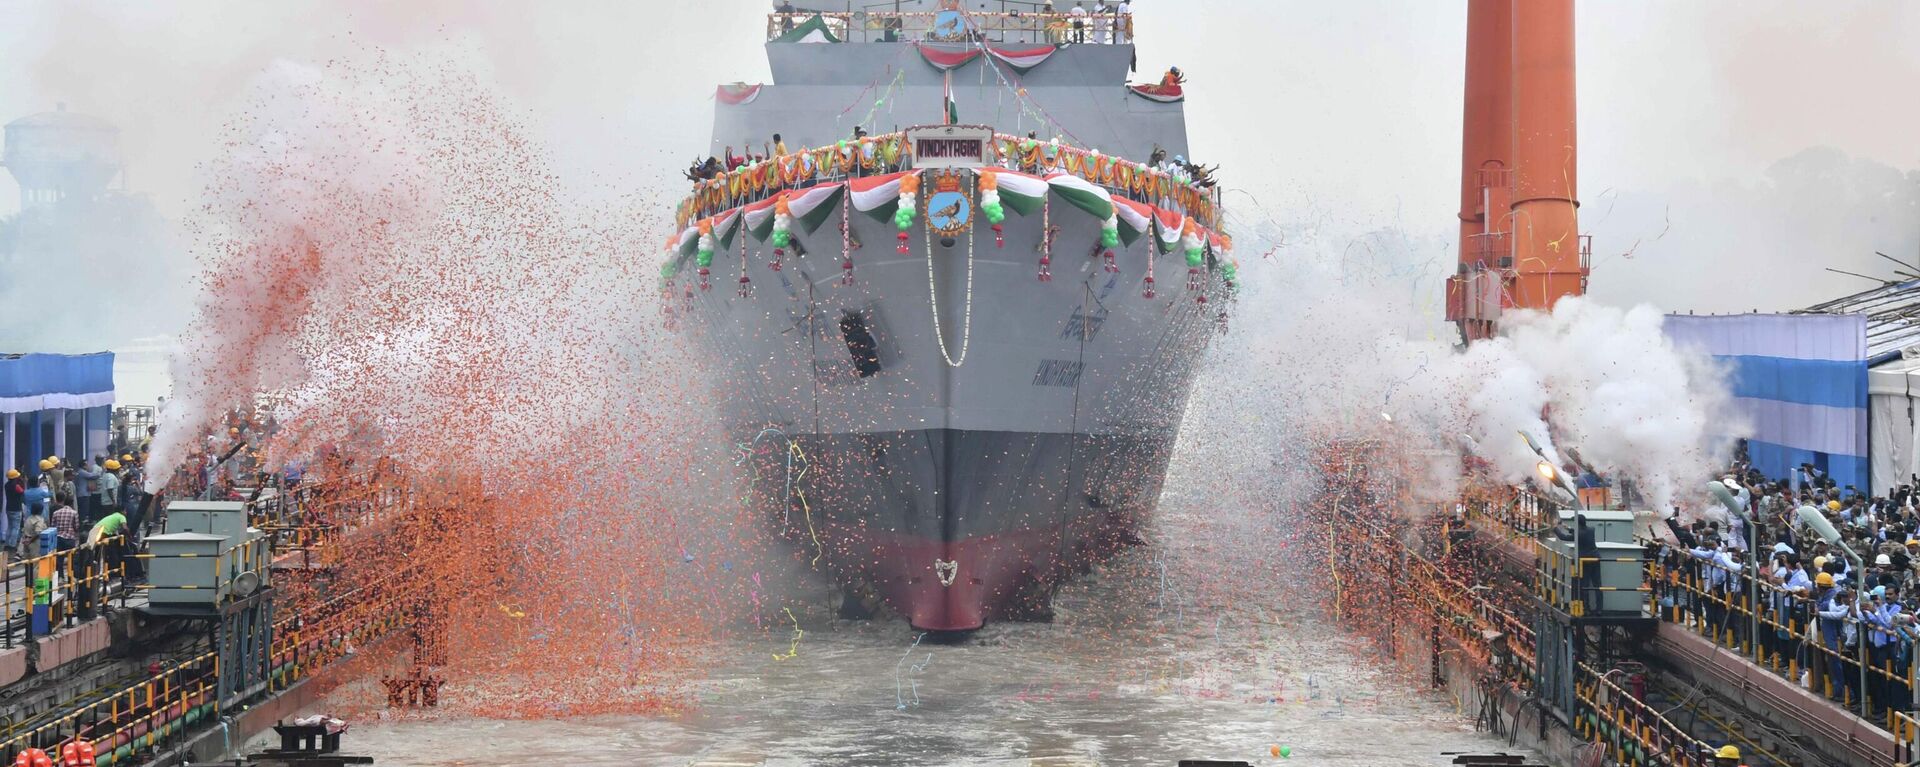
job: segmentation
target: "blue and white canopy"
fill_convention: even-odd
[[[1811,464],[1843,486],[1853,484],[1865,493],[1869,485],[1866,321],[1862,315],[1791,314],[1787,315],[1748,314],[1724,316],[1668,315],[1664,330],[1677,346],[1703,351],[1729,366],[1736,407],[1748,418],[1754,431],[1747,445],[1752,464],[1772,479],[1790,479],[1801,464]]]
[[[0,413],[23,413],[55,408],[80,409],[113,404],[115,397],[113,377],[114,355],[108,352],[77,355],[37,354],[0,355]]]

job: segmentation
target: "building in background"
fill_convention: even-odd
[[[38,471],[38,461],[54,454],[75,465],[94,454],[103,454],[109,443],[112,407],[115,396],[113,380],[114,354],[105,352],[79,355],[36,354],[0,354],[0,458],[7,468],[15,468],[30,476]]]
[[[125,167],[119,147],[119,129],[102,118],[67,111],[62,103],[56,110],[23,117],[6,124],[4,130],[4,147],[0,159],[20,188],[22,210],[46,209],[68,199],[98,201],[108,195],[110,185],[123,177]]]
[[[128,163],[121,148],[121,130],[106,119],[60,108],[23,117],[5,123],[0,162],[20,189],[21,209],[0,212],[0,347],[12,351],[67,353],[149,346],[183,327],[191,295],[185,281],[191,273],[169,223],[144,195],[128,189]],[[162,385],[146,384],[133,387],[148,405]]]

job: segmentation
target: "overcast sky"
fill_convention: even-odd
[[[1582,227],[1597,236],[1593,292],[1612,302],[1653,301],[1668,309],[1735,311],[1793,308],[1869,284],[1820,271],[1822,265],[1886,275],[1874,248],[1910,259],[1920,255],[1911,171],[1920,165],[1920,4],[1900,0],[1744,1],[1588,0],[1578,10]],[[585,194],[657,189],[664,200],[679,191],[676,166],[707,143],[714,84],[769,79],[760,36],[768,3],[751,0],[556,2],[126,2],[0,0],[0,120],[50,109],[58,102],[118,122],[131,164],[131,184],[173,217],[194,208],[200,165],[245,83],[276,57],[316,62],[420,45],[464,45],[545,138],[567,183]],[[1257,215],[1289,226],[1316,219],[1355,233],[1386,226],[1443,244],[1453,238],[1458,181],[1465,3],[1453,0],[1141,0],[1135,3],[1143,74],[1176,63],[1190,75],[1188,109],[1194,158],[1222,165],[1225,180],[1261,201]],[[0,213],[17,208],[16,189],[0,188]],[[1253,203],[1235,195],[1228,203],[1246,215]]]

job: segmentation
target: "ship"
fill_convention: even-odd
[[[768,16],[766,49],[774,82],[716,87],[712,155],[687,170],[692,186],[662,247],[661,319],[711,365],[722,427],[732,435],[754,513],[793,545],[795,555],[842,587],[847,615],[895,612],[920,631],[965,633],[993,621],[1048,620],[1058,585],[1147,536],[1197,367],[1229,317],[1236,269],[1210,170],[1187,160],[1183,75],[1176,69],[1131,86],[1133,18],[990,12],[932,0],[888,3],[885,11],[845,12],[845,3],[787,3]]]

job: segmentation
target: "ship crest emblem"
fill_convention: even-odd
[[[937,577],[943,587],[951,586],[957,575],[958,561],[947,561],[936,558],[933,567]]]
[[[943,237],[952,237],[966,230],[971,223],[972,202],[969,197],[961,188],[957,174],[945,173],[934,178],[934,192],[927,202],[927,219],[931,228]]]
[[[930,33],[932,39],[942,41],[955,41],[965,39],[967,31],[966,23],[961,11],[949,8],[936,13],[933,27]]]

